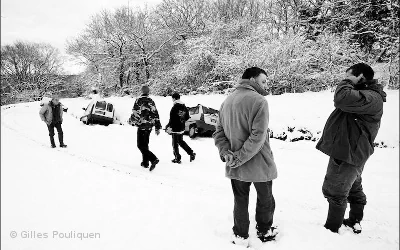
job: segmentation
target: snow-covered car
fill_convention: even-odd
[[[186,121],[185,126],[185,130],[189,135],[190,138],[194,138],[198,134],[211,134],[215,132],[219,114],[218,110],[213,109],[200,104],[196,105],[198,106],[192,107],[188,107],[190,116],[190,119]]]
[[[115,109],[113,104],[105,100],[99,99],[95,99],[90,102],[86,108],[81,108],[85,111],[84,114],[80,119],[83,123],[88,125],[91,124],[97,124],[108,125],[114,123],[117,118],[115,114]]]

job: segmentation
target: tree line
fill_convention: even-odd
[[[385,72],[383,82],[393,88],[399,88],[399,70],[398,66],[399,50],[399,2],[394,0],[336,0],[330,1],[316,0],[164,0],[152,9],[122,6],[114,10],[103,10],[92,17],[84,30],[74,38],[67,42],[67,52],[83,61],[86,67],[86,71],[74,79],[73,84],[76,93],[82,92],[86,86],[97,86],[104,94],[121,93],[136,93],[140,84],[147,83],[153,86],[157,94],[165,95],[177,89],[185,93],[220,91],[232,85],[239,73],[247,66],[257,66],[265,68],[269,75],[272,93],[277,94],[288,92],[317,91],[332,87],[349,64],[362,61],[373,65],[379,63],[380,71]],[[9,86],[47,88],[37,83],[52,82],[41,79],[22,77],[21,68],[16,61],[18,57],[3,56],[21,50],[21,43],[2,47],[1,53],[2,87],[3,92],[3,79],[13,83]],[[52,70],[43,74],[48,76],[57,74],[54,66]]]

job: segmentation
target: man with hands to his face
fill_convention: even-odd
[[[374,75],[374,71],[369,65],[362,63],[358,63],[347,69],[345,79],[340,82],[337,87],[334,96],[334,105],[336,109],[332,112],[327,121],[320,139],[316,146],[317,149],[330,156],[327,169],[322,188],[323,195],[328,200],[329,208],[326,222],[324,227],[337,234],[342,224],[352,229],[354,233],[361,233],[361,227],[360,223],[363,218],[366,201],[366,196],[363,191],[362,184],[362,175],[366,161],[374,153],[374,141],[378,132],[383,112],[383,104],[386,100],[386,94],[383,90],[382,85],[378,84],[376,79],[373,79]],[[347,201],[350,205],[349,218],[344,219],[345,212],[347,207]]]

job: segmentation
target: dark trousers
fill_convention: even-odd
[[[193,153],[192,149],[191,149],[183,139],[183,134],[179,134],[173,133],[172,136],[173,154],[174,152],[175,159],[180,160],[181,160],[181,156],[179,152],[179,146],[183,148],[181,149],[184,149],[188,155],[192,155]]]
[[[250,225],[248,208],[249,200],[249,195],[251,182],[245,182],[237,180],[231,179],[231,183],[234,196],[234,209],[233,213],[234,219],[234,224],[233,231],[235,235],[245,238],[249,237],[248,230],[249,232],[249,223]],[[265,182],[254,182],[253,184],[257,192],[256,214],[255,217],[257,224],[256,228],[260,232],[267,232],[273,224],[273,217],[275,209],[275,201],[272,192],[272,181]]]
[[[137,146],[140,151],[141,151],[142,155],[142,164],[145,166],[149,166],[149,161],[152,162],[156,160],[157,158],[149,149],[149,141],[151,130],[138,129],[137,132]]]
[[[54,128],[56,128],[58,133],[58,137],[60,145],[63,145],[63,131],[61,126],[61,122],[57,122],[59,123],[52,123],[49,125],[47,125],[49,133],[50,139],[52,145],[55,145],[54,139],[55,131],[54,133]]]
[[[329,204],[329,208],[327,220],[325,227],[336,233],[342,224],[348,201],[350,204],[349,219],[353,222],[358,222],[362,220],[364,207],[366,204],[366,196],[363,191],[362,184],[362,174],[364,166],[355,166],[339,160],[330,157],[327,170],[322,189],[323,194],[327,199]]]

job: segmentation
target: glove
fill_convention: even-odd
[[[166,130],[167,133],[170,134],[172,133],[172,129],[169,127],[167,127]]]
[[[160,130],[158,129],[156,129],[155,132],[157,136],[160,134]]]

